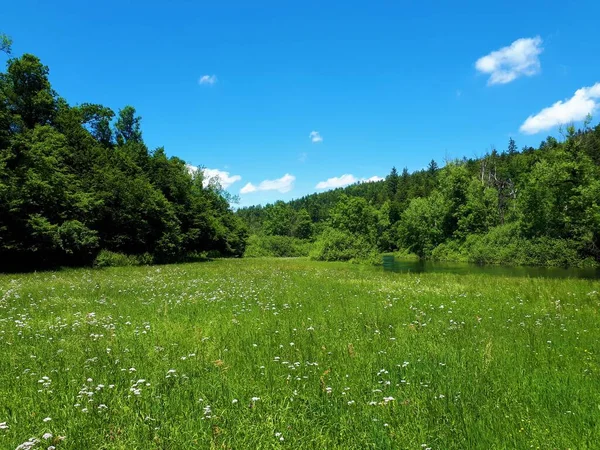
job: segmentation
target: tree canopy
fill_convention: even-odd
[[[175,261],[194,253],[211,252],[226,256],[241,256],[244,252],[247,230],[241,219],[233,213],[226,196],[217,183],[204,184],[202,171],[191,173],[183,159],[167,156],[163,147],[150,151],[143,141],[140,118],[132,106],[124,106],[117,115],[108,107],[88,103],[72,106],[52,89],[49,79],[49,69],[35,55],[26,54],[8,60],[6,72],[0,74],[0,264],[3,269],[22,270],[60,265],[90,264],[101,250],[147,256],[155,262]],[[10,41],[2,35],[2,51],[10,51]]]
[[[409,251],[421,257],[503,263],[542,264],[598,264],[600,258],[600,125],[591,129],[589,117],[580,131],[568,126],[562,142],[550,136],[536,149],[527,146],[519,151],[512,137],[504,151],[493,150],[482,158],[451,161],[441,168],[432,159],[426,169],[410,173],[405,167],[400,175],[394,166],[383,182],[361,183],[272,205],[244,208],[237,211],[255,234],[270,235],[275,228],[278,235],[291,235],[292,221],[274,218],[271,212],[273,208],[286,212],[288,218],[305,210],[312,222],[312,238],[315,242],[313,256],[319,259],[355,259],[382,252]]]

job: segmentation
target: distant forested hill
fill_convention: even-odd
[[[600,125],[592,128],[588,117],[582,130],[567,126],[561,140],[549,137],[536,148],[527,147],[519,151],[511,138],[506,149],[494,150],[480,159],[465,159],[448,162],[442,169],[432,160],[427,169],[410,173],[405,169],[399,174],[394,167],[384,181],[351,185],[347,187],[310,195],[289,202],[239,209],[237,213],[247,224],[252,233],[251,244],[271,248],[275,243],[281,253],[285,253],[286,245],[279,237],[288,237],[296,249],[299,239],[312,241],[312,258],[328,260],[368,259],[381,252],[408,251],[422,257],[480,262],[555,265],[596,264],[600,259]]]

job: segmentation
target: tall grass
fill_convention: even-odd
[[[11,449],[30,441],[30,448],[57,449],[338,448],[342,449],[597,448],[600,436],[599,282],[586,280],[559,280],[442,274],[398,275],[365,266],[297,260],[257,259],[147,267],[129,267],[0,276],[0,449]]]

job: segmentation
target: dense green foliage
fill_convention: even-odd
[[[308,256],[312,246],[310,241],[305,240],[290,236],[268,235],[251,235],[248,239],[244,257],[297,257]]]
[[[204,263],[162,266],[67,270],[23,275],[0,275],[0,449],[14,449],[33,438],[42,441],[32,449],[78,450],[83,449],[405,449],[597,449],[600,441],[599,282],[589,280],[444,274],[392,274],[367,266],[278,259],[230,259]]]
[[[252,233],[271,235],[294,235],[297,221],[300,216],[312,232],[301,237],[316,240],[312,254],[315,259],[328,260],[368,259],[372,254],[380,252],[409,251],[421,257],[489,263],[505,263],[555,265],[574,265],[597,264],[600,259],[600,125],[591,129],[589,118],[581,131],[568,126],[562,142],[550,137],[541,143],[538,149],[528,147],[519,152],[511,138],[505,152],[493,151],[480,159],[466,159],[449,162],[442,169],[432,160],[426,169],[409,174],[405,168],[400,175],[394,167],[384,181],[358,184],[322,193],[314,194],[286,203],[239,209],[237,214],[245,220]]]
[[[241,220],[231,210],[227,196],[217,184],[204,181],[201,171],[192,172],[182,159],[167,156],[162,147],[149,152],[142,138],[141,120],[132,106],[126,106],[116,114],[109,108],[94,104],[71,106],[53,90],[48,79],[49,70],[35,55],[26,55],[8,60],[6,73],[0,73],[0,265],[0,269],[21,270],[48,266],[91,264],[100,250],[132,255],[151,255],[140,259],[145,261],[166,262],[179,260],[193,252],[217,252],[226,257],[243,255],[247,232]],[[10,39],[0,35],[1,50],[10,52]]]

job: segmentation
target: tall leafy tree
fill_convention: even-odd
[[[403,212],[402,217],[398,225],[398,232],[401,241],[400,246],[408,249],[421,257],[426,256],[438,245],[444,241],[444,222],[448,212],[448,204],[446,200],[440,193],[436,191],[429,198],[414,198],[410,203],[407,209]]]
[[[512,156],[513,155],[516,153],[517,153],[517,147],[515,142],[513,138],[511,138],[513,137],[509,138],[508,149],[508,154]]]
[[[304,207],[297,212],[295,219],[293,234],[293,236],[297,237],[301,239],[311,239],[313,232],[313,223],[309,213]]]
[[[12,118],[12,124],[13,130],[33,129],[35,125],[50,124],[55,115],[57,106],[55,93],[51,88],[48,78],[49,68],[43,65],[36,56],[26,54],[19,58],[9,59],[7,73],[0,75],[0,82],[7,109]]]
[[[131,106],[126,106],[118,112],[118,118],[115,127],[116,140],[119,145],[123,145],[129,143],[142,143],[141,121],[141,117],[137,116],[135,108]]]
[[[279,201],[265,208],[265,218],[263,226],[266,233],[270,235],[285,236],[292,236],[293,234],[295,219],[295,211],[287,204],[282,201]]]
[[[393,167],[390,173],[385,180],[385,184],[387,199],[391,200],[395,199],[398,189],[399,182],[400,178],[397,171],[395,167]]]

